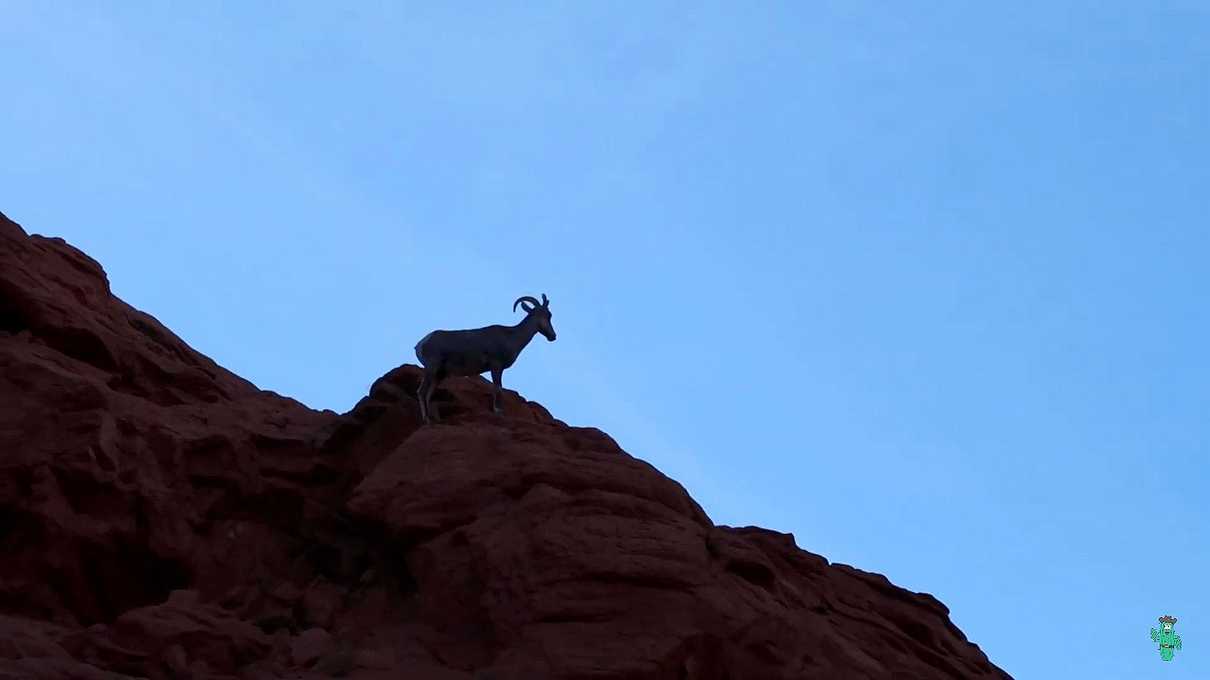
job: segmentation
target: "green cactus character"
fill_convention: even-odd
[[[1163,661],[1172,661],[1175,651],[1182,649],[1182,642],[1180,636],[1176,634],[1173,629],[1177,619],[1171,616],[1165,615],[1158,619],[1161,624],[1161,629],[1150,628],[1151,641],[1159,643],[1160,655]]]

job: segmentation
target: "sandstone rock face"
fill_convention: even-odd
[[[0,214],[0,678],[415,678],[461,680],[581,679],[722,680],[798,678],[1008,678],[948,620],[948,610],[932,596],[904,591],[880,576],[829,562],[797,547],[792,536],[757,528],[716,527],[682,487],[595,429],[570,427],[510,391],[501,416],[490,412],[490,385],[482,379],[452,379],[435,393],[443,422],[421,427],[414,397],[421,373],[406,364],[382,376],[349,414],[317,411],[240,379],[192,349],[153,318],[113,297],[101,266],[62,240],[30,235]]]

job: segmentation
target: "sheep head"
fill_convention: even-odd
[[[544,335],[548,341],[553,341],[557,338],[551,322],[551,313],[549,307],[549,299],[543,293],[541,302],[530,296],[524,296],[516,300],[513,307],[514,313],[518,305],[530,316],[535,317],[538,327],[538,331]]]

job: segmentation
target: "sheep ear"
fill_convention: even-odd
[[[542,293],[542,306],[548,308],[549,306],[549,301],[546,295],[547,294]]]

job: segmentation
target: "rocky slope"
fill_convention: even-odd
[[[59,239],[31,236],[0,214],[0,678],[422,678],[460,680],[560,678],[694,680],[806,678],[1008,678],[949,621],[946,608],[931,596],[902,590],[878,575],[835,564],[797,548],[792,536],[762,529],[715,526],[684,489],[595,429],[570,427],[510,391],[502,417],[489,413],[488,383],[475,379],[452,380],[436,393],[445,423],[420,428],[414,398],[419,370],[406,364],[382,376],[347,415],[315,410],[246,382],[195,351],[154,319],[114,297],[99,263]]]

